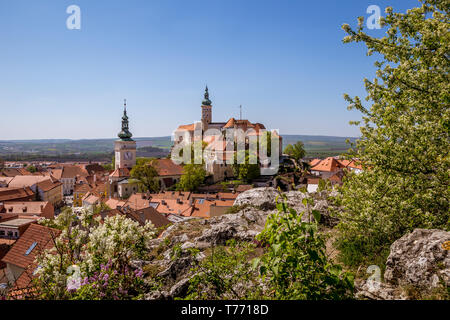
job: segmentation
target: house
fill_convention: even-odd
[[[74,190],[74,187],[76,183],[79,178],[88,176],[89,175],[87,171],[79,166],[73,165],[68,165],[62,167],[61,177],[60,180],[63,184],[63,194],[66,195],[72,195]]]
[[[12,188],[9,187],[5,188],[0,188],[0,202],[9,201],[29,201],[34,199],[35,198],[35,194],[31,188],[29,187],[24,187]]]
[[[0,238],[13,239],[19,239],[27,229],[34,221],[34,220],[26,218],[15,218],[17,219],[13,219],[2,222],[0,222]]]
[[[88,192],[82,199],[82,206],[87,209],[90,209],[99,204],[101,199],[100,197],[90,192]]]
[[[136,183],[130,183],[130,170],[127,168],[117,168],[109,175],[108,194],[112,197],[127,198],[134,193],[138,191],[138,187]]]
[[[48,179],[38,182],[36,186],[36,190],[38,194],[38,198],[42,201],[46,201],[51,203],[55,208],[61,207],[63,203],[63,183],[50,176]]]
[[[138,222],[142,226],[146,224],[147,222],[151,222],[155,228],[160,228],[165,226],[171,223],[165,216],[157,211],[152,207],[148,207],[143,209],[135,210],[129,207],[124,207],[120,208],[112,209],[100,212],[98,215],[101,216],[102,220],[106,218],[117,215],[122,215],[132,220]]]
[[[18,175],[31,175],[31,173],[25,169],[23,168],[5,168],[1,170],[0,171],[0,176],[9,177],[14,177]]]
[[[315,165],[311,167],[311,173],[319,176],[320,175],[325,172],[335,172],[340,170],[341,169],[345,168],[345,166],[338,160],[332,157],[329,157],[319,162],[315,162]]]
[[[0,208],[0,216],[2,212],[10,214],[16,214],[24,218],[28,217],[33,218],[39,218],[41,217],[49,219],[54,219],[54,207],[51,202],[45,201],[38,201],[16,202],[8,202],[3,203],[3,209]]]
[[[28,287],[34,276],[37,266],[35,262],[35,258],[46,249],[51,249],[54,245],[53,239],[54,239],[60,234],[60,230],[55,229],[35,224],[31,224],[28,228],[14,244],[2,260],[6,265],[6,275],[10,284],[15,285],[15,288],[24,288]]]
[[[156,159],[151,162],[151,165],[155,168],[158,173],[158,177],[160,182],[160,186],[162,190],[164,190],[179,182],[180,179],[183,173],[183,167],[174,163],[171,159]]]

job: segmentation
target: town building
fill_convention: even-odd
[[[251,141],[257,141],[267,131],[264,125],[260,123],[253,123],[248,120],[231,118],[225,122],[212,122],[212,103],[209,97],[208,87],[206,87],[201,107],[201,122],[179,126],[175,132],[174,147],[181,144],[187,139],[192,143],[197,139],[194,132],[199,131],[202,133],[202,141],[207,144],[205,151],[206,158],[205,161],[205,170],[212,175],[213,182],[217,182],[228,178],[233,177],[234,173],[231,164],[234,160],[234,156],[235,152],[234,147],[234,143],[243,139],[247,150]],[[282,137],[275,131],[271,131],[272,139],[278,139],[279,157],[282,153]],[[225,141],[226,133],[232,132],[232,139]],[[241,137],[239,132],[242,132],[245,136]],[[211,129],[216,129],[213,131],[207,132]],[[220,133],[220,140],[217,133]]]
[[[0,209],[0,216],[4,211],[4,213],[15,214],[22,218],[33,218],[37,219],[43,217],[43,218],[52,219],[54,218],[54,207],[51,202],[45,201],[35,201],[11,202],[9,201],[4,203]]]
[[[46,249],[51,249],[54,245],[53,241],[62,231],[32,223],[14,244],[2,260],[6,265],[6,275],[10,284],[14,286],[15,289],[27,288],[34,277],[38,266],[35,260],[36,256],[41,253]]]
[[[109,175],[108,188],[109,197],[119,198],[126,198],[138,190],[137,184],[130,181],[130,171],[136,164],[136,143],[132,138],[132,134],[129,130],[129,119],[127,115],[126,104],[125,100],[124,107],[124,111],[122,119],[122,129],[118,135],[119,139],[115,141],[114,145],[115,155],[115,171]]]

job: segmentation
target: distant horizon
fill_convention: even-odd
[[[0,142],[15,142],[38,141],[72,141],[95,140],[118,140],[118,137],[114,137],[112,138],[45,138],[39,139],[41,138],[29,139],[0,139]],[[317,137],[326,137],[347,138],[360,138],[357,136],[345,136],[331,135],[309,134],[279,134],[282,136],[294,136]],[[159,136],[152,136],[132,137],[132,139],[146,139],[167,138],[171,138],[171,135],[163,135]]]

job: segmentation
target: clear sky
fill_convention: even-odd
[[[359,135],[359,128],[348,125],[348,121],[360,119],[359,112],[347,110],[342,94],[365,96],[362,79],[374,77],[373,57],[366,57],[363,44],[341,44],[345,33],[340,28],[344,22],[356,27],[358,15],[368,17],[366,10],[369,5],[379,5],[383,11],[388,4],[401,11],[418,5],[416,0],[390,1],[366,0],[321,1],[201,0],[107,0],[0,0],[0,140],[16,139],[67,138],[114,138],[120,130],[123,99],[127,98],[131,132],[137,137],[170,135],[178,125],[199,121],[205,83],[209,86],[213,109],[213,121],[225,121],[231,117],[239,117],[239,104],[243,105],[243,117],[253,122],[264,123],[269,129],[279,129],[281,134],[299,134],[353,136]],[[81,8],[81,30],[68,30],[66,8],[73,3]],[[381,36],[386,30],[369,30],[370,35]]]

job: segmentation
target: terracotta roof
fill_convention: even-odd
[[[51,173],[56,179],[60,180],[62,176],[62,173],[63,169],[53,169],[52,171],[51,169]]]
[[[312,167],[316,165],[322,161],[322,160],[317,158],[312,160],[311,160],[309,164],[310,164],[311,168]]]
[[[189,200],[165,199],[152,199],[150,203],[154,203],[157,205],[156,210],[161,213],[166,214],[173,214],[185,216],[191,216],[193,207]]]
[[[183,173],[183,167],[174,163],[171,159],[156,159],[151,162],[151,164],[157,171],[159,176],[171,176],[182,175]]]
[[[218,198],[222,200],[227,199],[235,200],[239,194],[237,193],[231,193],[221,192],[219,193],[218,194]]]
[[[112,177],[129,177],[130,175],[130,170],[127,168],[117,168],[119,169],[115,169],[110,175]]]
[[[234,200],[209,200],[197,199],[194,203],[194,209],[191,216],[193,217],[210,218],[211,216],[211,208],[212,206],[223,207],[230,207],[234,205]]]
[[[74,166],[68,165],[70,166],[63,166],[61,178],[63,179],[65,178],[72,179],[77,177],[78,176],[87,176],[88,174],[88,172],[84,169],[79,166]]]
[[[152,199],[178,199],[187,200],[191,197],[192,193],[191,192],[181,191],[164,191],[159,193],[153,194],[148,194],[148,196]]]
[[[58,181],[52,181],[52,179],[48,179],[43,181],[42,181],[37,184],[38,188],[45,192],[49,191],[62,185],[62,183]]]
[[[233,117],[229,119],[225,125],[224,128],[229,128],[234,127],[235,123],[235,119]]]
[[[3,184],[7,186],[13,178],[14,177],[1,177],[0,175],[0,184]]]
[[[112,209],[116,209],[119,205],[120,207],[124,205],[125,205],[126,201],[118,199],[112,198],[110,199],[108,199],[105,203],[108,207]]]
[[[0,215],[0,223],[6,221],[18,218],[18,214],[17,213],[13,213],[1,212]]]
[[[28,187],[24,187],[26,188],[0,188],[0,201],[10,201],[20,199],[24,199],[32,197],[35,193]]]
[[[23,168],[4,168],[4,169],[0,171],[0,172],[3,176],[10,177],[14,177],[18,175],[31,175],[31,173],[25,169]]]
[[[239,185],[238,187],[237,185],[236,191],[239,192],[243,192],[251,189],[254,187],[251,185]]]
[[[50,202],[46,201],[27,201],[25,202],[6,202],[4,203],[4,207],[7,213],[13,213],[21,215],[26,214],[30,214],[41,215],[46,207],[50,205],[51,206]]]
[[[329,157],[325,159],[316,164],[315,166],[311,168],[311,171],[320,171],[331,172],[338,171],[339,169],[344,167],[339,161],[332,157]]]
[[[194,131],[195,127],[195,124],[190,124],[186,125],[180,125],[178,128],[178,130],[181,130]]]
[[[22,268],[27,269],[29,265],[33,263],[36,256],[43,250],[52,248],[53,246],[52,236],[56,237],[60,234],[60,230],[50,228],[36,224],[31,224],[25,232],[16,242],[2,260],[3,261],[17,266]]]
[[[126,212],[132,219],[138,222],[142,225],[143,225],[148,221],[149,221],[157,228],[159,228],[167,225],[171,223],[165,216],[152,207],[148,207],[143,209],[137,210],[132,210],[128,212]]]
[[[30,187],[36,184],[45,180],[49,179],[49,177],[47,176],[42,175],[38,176],[30,175],[17,175],[12,179],[8,185],[8,187],[15,187],[17,188]]]
[[[92,205],[98,202],[100,199],[99,197],[93,194],[89,193],[87,194],[83,197],[82,201],[84,201]]]
[[[362,166],[358,160],[348,160],[342,159],[344,160],[338,160],[344,167],[349,168],[359,169],[361,170],[363,169]]]
[[[85,193],[89,192],[91,189],[91,187],[86,183],[76,183],[74,187],[74,193],[76,192]]]

